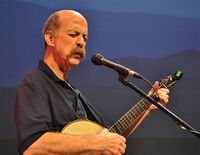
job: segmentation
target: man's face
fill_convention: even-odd
[[[61,24],[59,28],[56,32],[54,40],[54,49],[55,53],[58,57],[58,60],[61,60],[62,62],[65,66],[72,67],[78,65],[80,62],[85,56],[85,51],[86,43],[88,36],[88,29],[86,20],[78,16],[68,17],[67,18],[62,16],[60,19]]]

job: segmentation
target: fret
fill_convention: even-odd
[[[133,118],[135,117],[136,113],[134,109],[130,109],[125,115],[128,115]]]
[[[109,131],[115,133],[121,134],[121,133],[117,127],[115,123],[113,126],[109,128]]]
[[[119,121],[116,123],[116,128],[119,130],[120,134],[123,133],[124,130],[123,127]]]
[[[134,118],[133,116],[134,119],[137,118],[140,113],[139,113],[137,109],[137,105],[135,105],[131,110],[133,114]]]
[[[126,118],[123,117],[122,119],[126,119],[126,123],[125,126],[128,127],[130,123],[131,120],[130,117],[126,116]]]
[[[128,119],[131,120],[132,118],[133,117],[129,114],[128,116],[127,114]]]
[[[125,115],[118,121],[121,122],[122,122],[123,127],[126,129],[129,125],[131,123],[129,119],[128,120],[126,115]]]
[[[132,109],[131,112],[133,117],[131,118],[133,119],[137,118],[138,114],[139,114],[137,110],[136,109]],[[134,108],[135,108],[135,107],[134,106]]]
[[[126,122],[126,124],[130,124],[130,120],[131,122],[129,115],[124,115],[124,118],[123,118]]]
[[[141,105],[136,105],[135,108],[137,112],[138,115],[141,113],[140,106]]]
[[[144,105],[150,105],[149,101],[146,99],[142,102],[144,102]]]
[[[143,98],[141,102],[141,106],[144,110],[145,109],[150,106],[150,104],[148,100],[144,98],[144,100]]]
[[[122,127],[123,131],[128,127],[126,126],[130,123],[128,123],[124,120],[126,119],[124,118],[119,120],[120,124]]]

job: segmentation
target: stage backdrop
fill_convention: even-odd
[[[39,60],[43,57],[44,51],[42,35],[42,27],[49,14],[61,9],[73,9],[79,11],[87,18],[89,25],[89,39],[87,47],[87,57],[80,67],[78,67],[70,73],[69,81],[79,88],[97,108],[107,121],[111,125],[142,98],[135,92],[118,82],[118,74],[114,71],[103,66],[96,66],[91,63],[90,58],[95,53],[101,53],[104,57],[128,67],[140,73],[152,82],[159,80],[166,75],[173,74],[176,70],[180,70],[184,72],[184,76],[170,91],[170,102],[168,108],[173,112],[199,131],[200,129],[200,115],[199,111],[200,107],[200,91],[199,87],[200,71],[199,72],[200,63],[200,0],[92,0],[58,0],[54,1],[44,0],[4,0],[0,2],[0,95],[0,150],[1,154],[12,155],[17,154],[15,137],[16,138],[15,128],[13,118],[13,108],[15,97],[15,92],[21,78],[37,66]],[[164,154],[180,154],[184,155],[191,154],[195,155],[200,154],[200,144],[198,139],[188,132],[184,131],[173,121],[169,117],[159,110],[153,112],[127,141],[127,155]],[[146,92],[151,88],[143,81],[130,78],[130,80],[140,88]]]

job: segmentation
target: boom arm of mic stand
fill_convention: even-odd
[[[178,124],[178,126],[187,131],[188,131],[194,135],[200,140],[200,133],[185,122],[180,118],[173,113],[164,106],[156,101],[156,100],[149,96],[144,92],[128,80],[125,76],[121,75],[119,75],[119,81],[124,84],[124,85],[129,87],[133,90],[135,91],[143,97],[147,99],[147,100],[153,104],[161,110],[171,118]]]

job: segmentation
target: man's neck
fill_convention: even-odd
[[[64,81],[67,79],[67,74],[69,70],[70,69],[66,68],[64,64],[61,64],[65,62],[60,62],[60,63],[56,61],[56,60],[53,56],[53,54],[46,51],[46,53],[44,57],[44,61],[50,68],[58,78]]]

